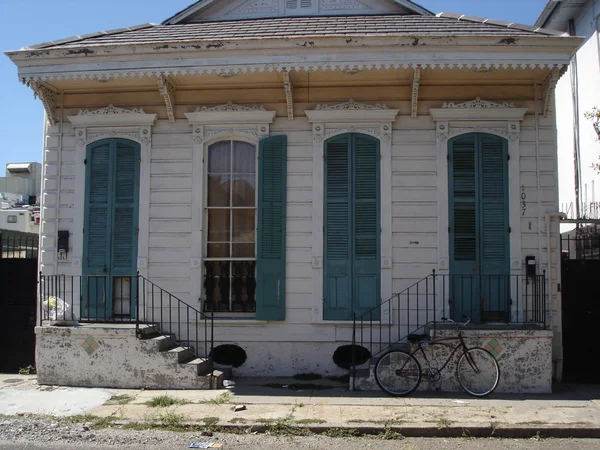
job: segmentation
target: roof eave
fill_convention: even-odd
[[[548,2],[542,11],[535,23],[534,26],[539,27],[546,27],[553,17],[563,5],[563,0],[548,0]]]

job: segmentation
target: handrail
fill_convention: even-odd
[[[148,325],[177,345],[186,346],[188,351],[196,357],[209,357],[212,353],[214,342],[214,315],[208,316],[162,288],[138,273],[137,277],[136,302],[136,333],[140,337],[140,324]],[[199,339],[199,326],[203,322],[204,339]],[[162,310],[168,305],[169,317],[166,321]],[[155,312],[157,305],[160,311],[160,321],[158,326]],[[173,320],[173,311],[177,311],[177,320]],[[204,353],[199,352],[200,346],[204,346]],[[190,332],[190,323],[196,324]],[[181,312],[182,307],[184,311],[183,318]],[[172,336],[177,335],[177,340]],[[176,307],[172,307],[175,301]],[[185,326],[181,327],[183,322]]]
[[[356,352],[359,346],[367,349],[370,356],[375,357],[391,347],[406,341],[409,335],[421,331],[429,326],[435,334],[438,319],[451,315],[455,317],[470,316],[475,323],[489,323],[534,324],[546,328],[547,316],[546,272],[535,276],[517,275],[473,275],[437,274],[434,269],[431,274],[411,284],[400,292],[360,315],[354,314],[352,334],[352,380],[356,373],[356,366],[365,362],[357,363]]]
[[[139,274],[128,276],[90,275],[45,275],[39,274],[39,313],[37,322],[41,327],[44,322],[73,324],[77,322],[135,324],[136,336],[141,337],[141,325],[147,325],[157,333],[163,335],[176,345],[184,347],[194,356],[200,358],[210,358],[214,344],[214,316],[206,314]]]

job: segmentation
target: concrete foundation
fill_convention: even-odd
[[[521,330],[467,329],[464,333],[465,342],[468,347],[481,347],[490,351],[497,359],[500,369],[500,379],[495,393],[552,393],[552,331],[540,330]],[[460,355],[458,351],[442,372],[439,380],[429,382],[425,375],[422,379],[418,391],[430,391],[457,392],[462,390],[456,379],[456,364]],[[355,382],[355,389],[360,390],[380,390],[374,379],[373,371],[376,358],[372,359],[370,367],[365,365],[366,370],[359,370]],[[428,358],[433,362],[432,367],[441,367],[452,350],[442,346],[433,346],[426,350]],[[456,336],[456,330],[437,330],[436,338],[440,338]],[[426,372],[427,366],[419,352],[415,355],[421,364],[422,370]],[[411,352],[417,348],[415,343],[411,347]],[[360,372],[366,372],[363,377]]]
[[[173,345],[165,345],[164,340],[150,339],[137,339],[135,332],[135,327],[127,325],[84,325],[75,327],[64,327],[50,326],[36,327],[36,362],[38,383],[44,385],[123,388],[178,389],[205,389],[216,388],[223,378],[223,374],[217,371],[212,372],[209,362],[188,361],[192,358],[188,352],[184,353]]]

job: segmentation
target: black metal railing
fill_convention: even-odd
[[[39,238],[37,234],[12,234],[0,233],[0,259],[35,259],[38,255]]]
[[[134,323],[139,336],[140,325],[150,326],[158,333],[164,335],[178,345],[189,347],[189,351],[199,357],[208,357],[212,351],[214,340],[214,318],[203,313],[139,274],[128,276],[111,276],[45,275],[39,274],[39,311],[38,324],[42,325],[43,321],[54,323]]]
[[[405,342],[409,334],[423,334],[432,329],[435,333],[436,325],[444,316],[460,321],[467,315],[475,324],[532,324],[545,329],[547,320],[546,277],[545,271],[540,275],[531,276],[517,275],[463,275],[437,274],[435,269],[430,275],[413,283],[376,307],[360,315],[354,315],[352,337],[353,353],[358,346],[366,348],[371,356],[376,356],[396,344]],[[352,368],[356,367],[356,356],[352,355]]]
[[[600,260],[600,231],[594,229],[574,236],[566,235],[561,237],[561,250],[563,259],[570,260]]]
[[[205,297],[203,303],[203,311],[208,312],[256,312],[256,306],[256,261],[232,261],[204,261],[204,289]]]

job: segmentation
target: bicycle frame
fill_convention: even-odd
[[[416,357],[415,355],[420,352],[421,353],[429,371],[432,372],[431,362],[425,353],[425,349],[431,346],[438,345],[448,348],[452,350],[450,354],[440,369],[436,368],[435,370],[440,373],[446,368],[456,353],[458,349],[462,349],[464,353],[468,348],[465,343],[460,329],[457,336],[437,339],[427,342],[422,342],[418,343],[418,347],[409,355]],[[456,341],[457,339],[459,343],[455,345],[448,344],[447,341]]]

